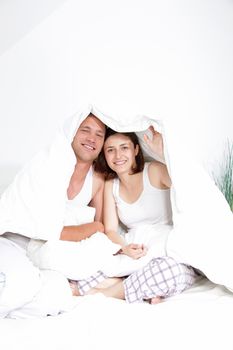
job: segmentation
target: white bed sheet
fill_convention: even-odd
[[[78,303],[73,310],[55,317],[50,317],[38,319],[27,320],[0,319],[0,349],[35,350],[47,349],[52,350],[75,350],[79,349],[86,350],[99,349],[103,350],[108,349],[114,350],[125,349],[168,350],[173,349],[185,350],[204,349],[208,350],[233,349],[232,325],[233,305],[233,295],[223,287],[215,285],[203,278],[190,289],[180,295],[170,298],[158,305],[140,304],[128,304],[124,301],[106,297],[99,293],[95,295],[82,297],[74,297]]]

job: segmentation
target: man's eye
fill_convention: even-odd
[[[105,136],[102,134],[97,134],[97,137],[102,138]]]

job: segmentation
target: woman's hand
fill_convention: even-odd
[[[146,255],[147,251],[147,248],[142,244],[138,244],[132,243],[127,245],[121,248],[121,254],[124,254],[134,259],[138,259]]]
[[[146,143],[150,149],[153,153],[161,158],[161,160],[165,160],[164,154],[163,139],[161,133],[157,132],[152,125],[151,127],[150,125],[149,130],[151,131],[152,135],[152,139],[150,139],[145,133],[144,135],[144,139]]]

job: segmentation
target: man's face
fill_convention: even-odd
[[[81,124],[78,129],[74,138],[72,144],[73,149],[78,160],[86,162],[93,162],[98,156],[103,146],[105,133],[105,125],[97,118],[94,115],[90,114]]]

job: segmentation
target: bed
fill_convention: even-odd
[[[61,350],[66,349],[123,349],[173,349],[218,349],[231,350],[233,347],[232,330],[233,296],[224,287],[218,286],[203,278],[190,289],[178,296],[172,297],[157,305],[141,304],[127,304],[123,301],[111,298],[107,298],[100,294],[82,297],[74,297],[76,306],[72,310],[54,317],[27,319],[0,319],[1,339],[1,348],[5,350],[18,348],[18,350],[41,349]]]
[[[209,194],[209,182],[201,181],[203,187],[199,188],[204,194],[200,207],[195,207],[195,212],[191,206],[182,221],[178,216],[178,227],[169,245],[169,252],[176,257],[183,253],[183,259],[190,259],[194,266],[205,272],[209,279],[201,276],[194,286],[181,294],[167,299],[157,305],[151,305],[147,303],[135,304],[128,304],[124,301],[106,297],[101,293],[80,297],[73,297],[70,291],[66,294],[70,305],[61,312],[52,314],[27,314],[21,312],[15,313],[16,317],[0,319],[1,339],[0,337],[1,349],[5,350],[17,348],[17,350],[42,349],[60,350],[67,349],[142,349],[201,349],[233,349],[233,339],[231,333],[231,324],[233,312],[233,294],[231,290],[233,285],[232,260],[232,250],[230,230],[232,226],[232,218],[228,211],[224,218],[226,225],[217,226],[217,217],[214,206],[206,216],[202,217],[203,209],[206,204],[204,196]],[[182,212],[182,204],[187,207],[188,198],[182,192],[181,183],[178,170],[179,158],[173,158],[173,154],[177,154],[177,147],[173,147],[169,155],[169,162],[176,185],[176,201],[180,204],[178,214]],[[13,177],[15,167],[8,168],[3,166],[0,178],[0,188],[2,192]],[[226,208],[219,193],[214,194],[208,201],[209,205],[217,199],[220,204],[216,209],[219,216],[226,213]],[[172,142],[175,146],[173,125],[167,128],[167,143]],[[50,301],[58,294],[58,289],[54,288],[50,292]],[[194,187],[191,198],[192,203],[199,198]],[[44,290],[42,294],[44,304],[48,295]],[[192,174],[197,181],[197,173],[192,169]],[[197,231],[200,226],[205,233]],[[189,234],[187,238],[187,227],[189,227]],[[59,165],[61,155],[59,152]],[[18,291],[16,286],[15,295]],[[205,225],[208,220],[208,226]]]

